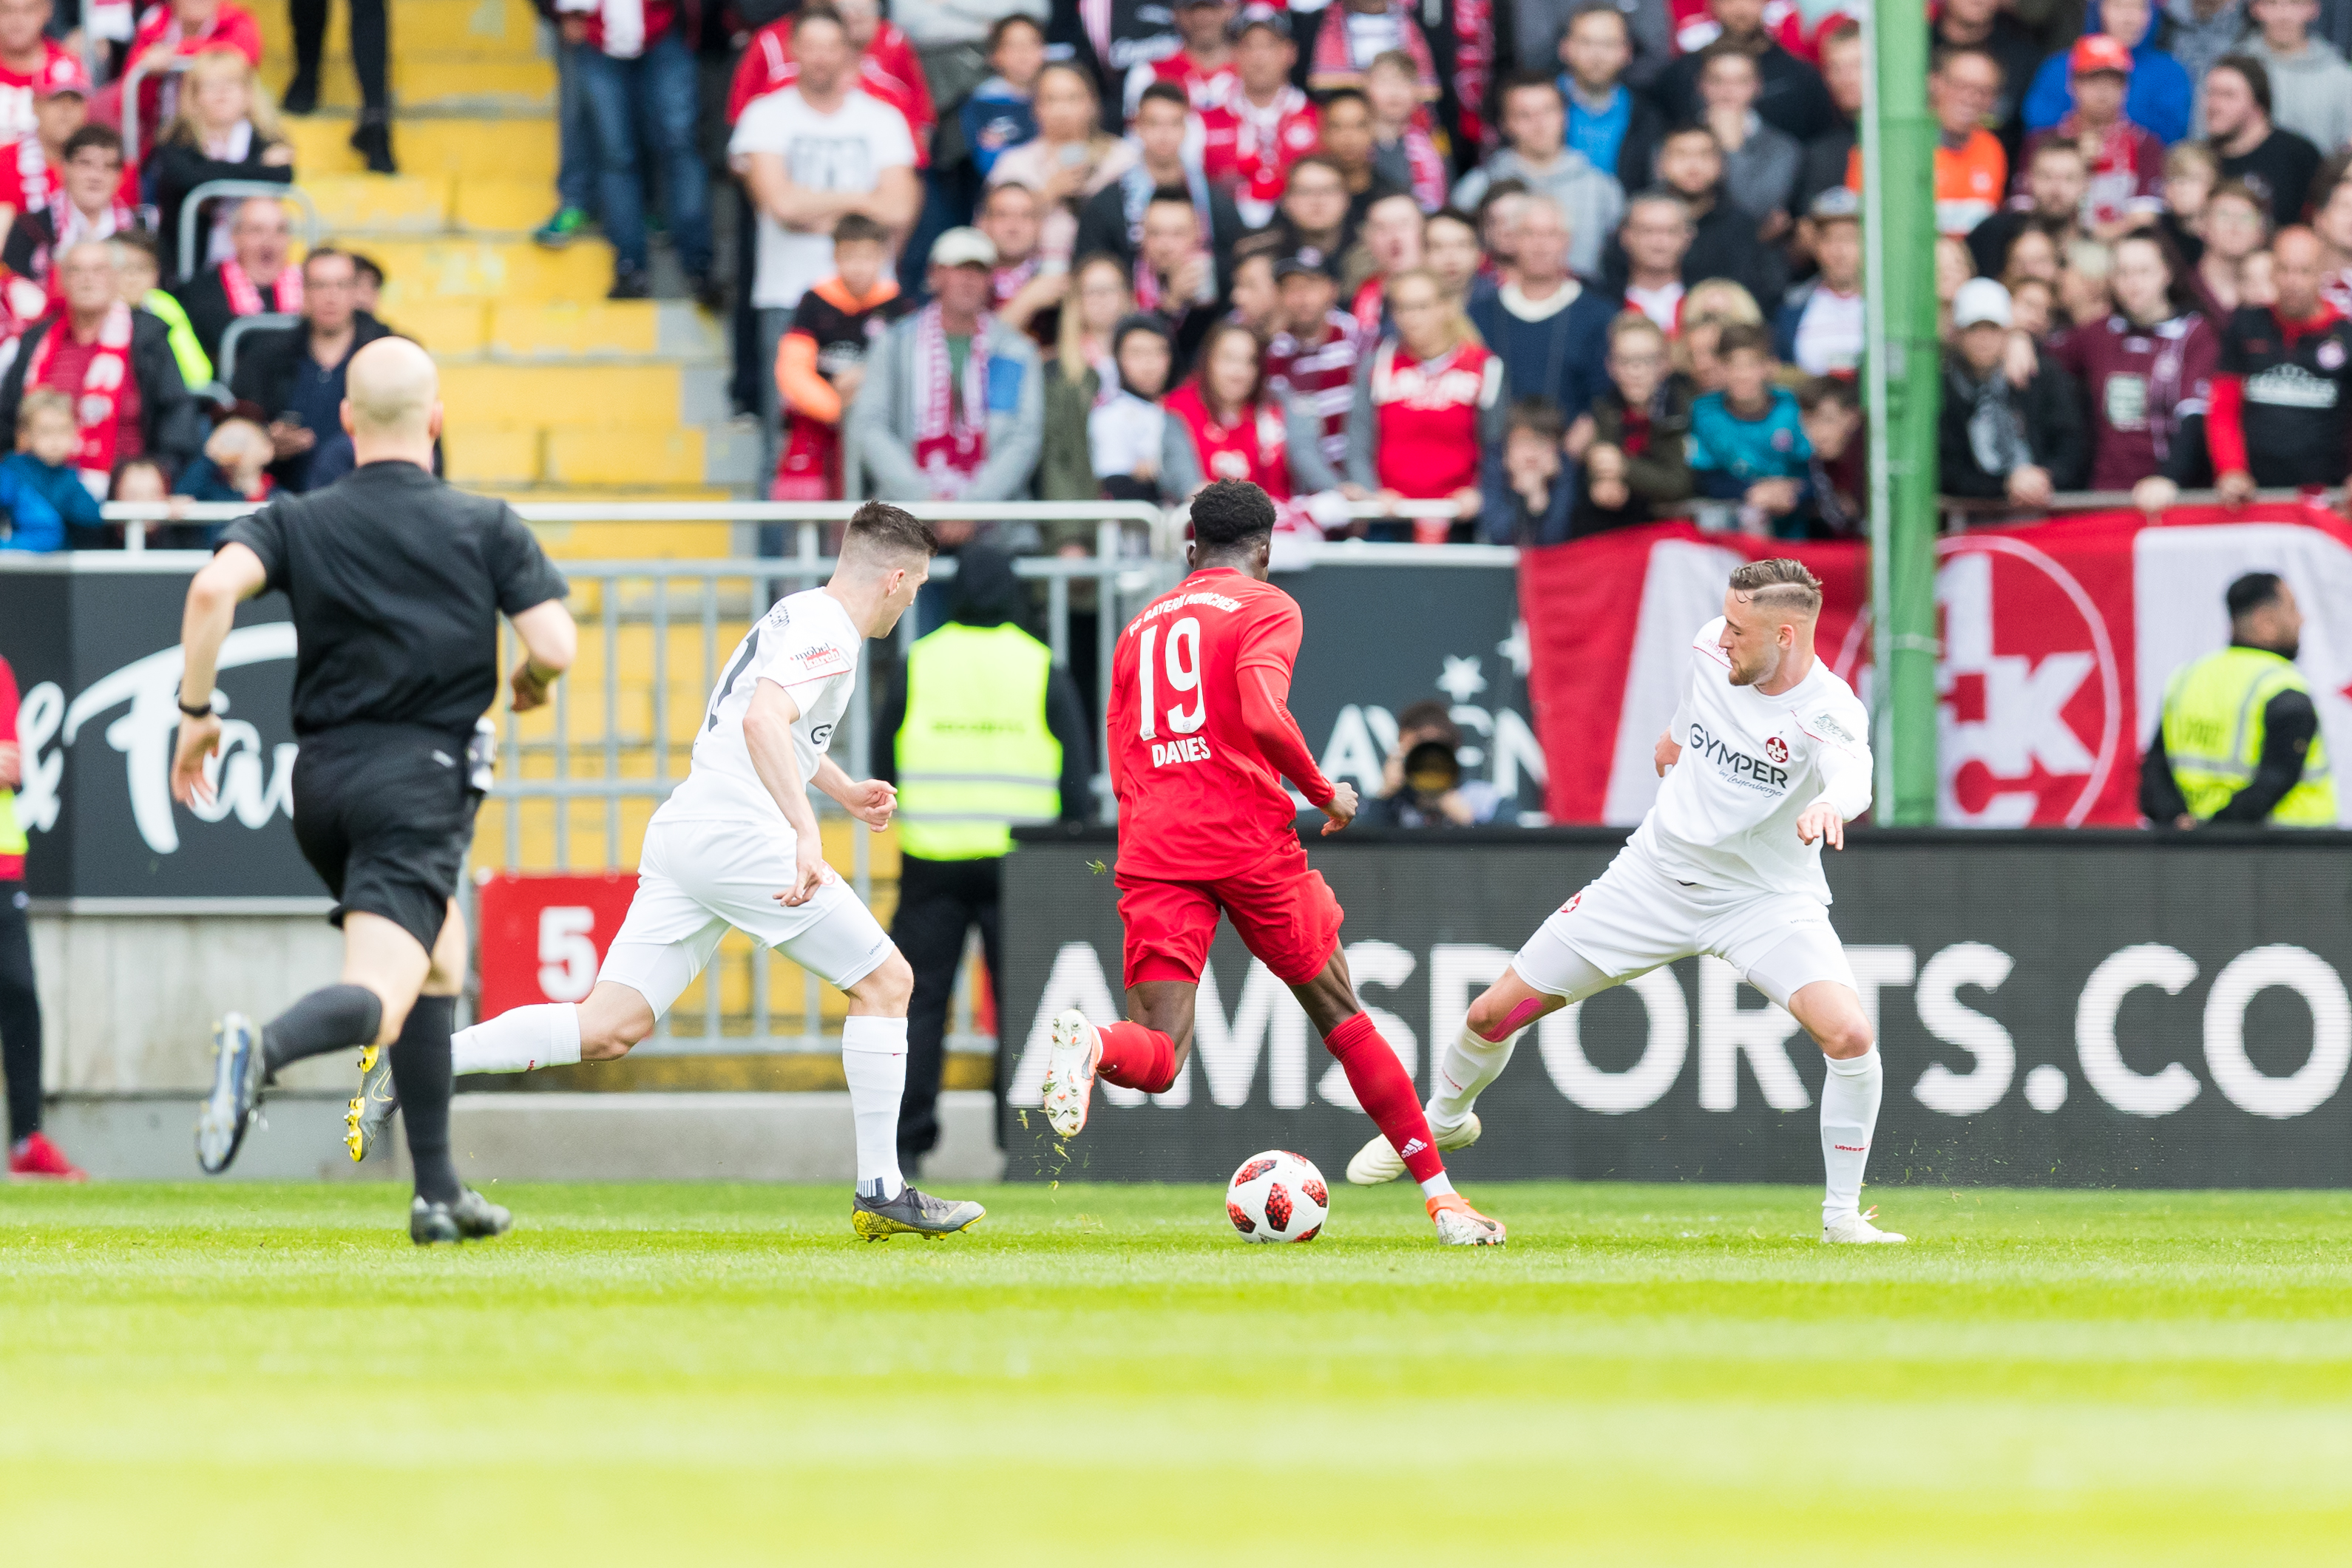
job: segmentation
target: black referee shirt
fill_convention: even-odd
[[[292,705],[293,729],[299,737],[352,724],[398,724],[427,727],[463,741],[498,695],[497,619],[568,595],[568,584],[507,504],[456,489],[410,462],[380,460],[322,489],[278,498],[226,528],[220,542],[244,544],[260,557],[270,589],[289,595],[299,644]]]

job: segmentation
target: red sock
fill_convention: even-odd
[[[1340,1064],[1360,1104],[1400,1154],[1415,1181],[1425,1181],[1444,1172],[1444,1162],[1436,1148],[1413,1082],[1396,1055],[1365,1013],[1359,1012],[1335,1027],[1324,1042]]]
[[[1162,1092],[1173,1085],[1176,1073],[1174,1045],[1169,1035],[1129,1021],[1099,1026],[1101,1051],[1097,1068],[1098,1076],[1108,1082],[1152,1092]]]

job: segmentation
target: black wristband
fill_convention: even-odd
[[[174,697],[181,713],[194,719],[212,716],[215,710],[212,704],[208,702],[202,706],[192,707],[184,701]]]

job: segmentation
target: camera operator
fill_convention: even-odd
[[[1492,821],[1501,800],[1491,782],[1465,779],[1459,757],[1462,737],[1444,703],[1433,699],[1412,704],[1398,716],[1398,737],[1385,761],[1381,793],[1364,805],[1361,821],[1368,826],[1411,828],[1471,826]]]

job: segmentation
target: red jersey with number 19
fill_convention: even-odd
[[[1304,627],[1298,605],[1283,591],[1228,567],[1199,570],[1145,609],[1123,631],[1115,652],[1108,723],[1108,751],[1119,812],[1119,871],[1122,876],[1202,883],[1238,875],[1286,845],[1297,849],[1296,803],[1282,779],[1286,772],[1314,802],[1328,801],[1332,792],[1277,699],[1287,688]]]

